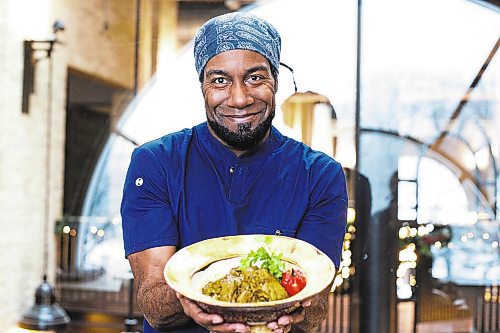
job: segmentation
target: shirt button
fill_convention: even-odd
[[[235,170],[235,167],[233,166],[232,165],[229,169],[230,174],[233,174]]]

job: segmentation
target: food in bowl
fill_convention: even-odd
[[[231,269],[229,274],[218,280],[210,282],[202,288],[202,293],[209,296],[213,297],[218,300],[235,303],[243,303],[262,302],[279,300],[290,297],[285,289],[274,276],[270,274],[268,270],[253,266],[246,269],[236,268]]]
[[[286,264],[282,259],[282,253],[276,254],[270,251],[268,252],[263,246],[255,251],[252,251],[245,257],[241,259],[239,267],[232,268],[228,274],[214,281],[208,282],[202,289],[202,293],[218,300],[234,303],[244,303],[263,302],[279,300],[292,296],[296,294],[306,286],[306,279],[304,275],[300,270],[292,268],[285,270]]]

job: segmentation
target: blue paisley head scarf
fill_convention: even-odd
[[[275,28],[270,24],[262,19],[252,15],[238,12],[215,17],[206,22],[200,29],[195,37],[194,46],[195,67],[200,77],[205,66],[210,59],[216,55],[223,52],[236,49],[249,50],[257,52],[266,58],[274,69],[278,72],[280,61],[281,39],[279,34]]]

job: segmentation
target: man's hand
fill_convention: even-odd
[[[320,293],[306,301],[302,302],[301,307],[290,315],[281,317],[274,323],[269,323],[268,327],[274,329],[275,333],[285,332],[290,331],[294,333],[312,333],[316,332],[326,318],[328,306],[328,297],[331,284]],[[285,325],[289,321],[291,326]],[[281,329],[283,331],[275,331]],[[278,328],[275,328],[276,324]]]
[[[250,327],[242,323],[224,323],[224,319],[220,315],[214,314],[209,314],[204,312],[196,303],[181,295],[177,293],[177,298],[178,298],[184,310],[184,313],[190,317],[198,324],[204,327],[211,332],[230,333],[244,333],[250,331]]]
[[[305,308],[310,306],[312,304],[310,300],[302,302],[301,306],[297,310],[290,314],[282,316],[275,321],[267,324],[267,327],[273,331],[273,333],[288,333],[291,329],[293,324],[297,324],[303,322],[305,318]]]

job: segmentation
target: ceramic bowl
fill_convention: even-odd
[[[255,235],[240,235],[209,239],[193,244],[178,251],[168,261],[164,271],[166,281],[170,287],[180,294],[196,302],[206,313],[215,313],[221,315],[226,322],[240,322],[252,325],[262,325],[268,322],[273,321],[283,315],[291,313],[299,307],[301,302],[311,298],[331,286],[335,273],[335,266],[328,256],[312,245],[304,241],[283,236]],[[201,289],[207,282],[215,280],[227,274],[232,267],[238,266],[241,258],[245,256],[252,250],[256,250],[263,245],[275,253],[283,253],[283,259],[288,264],[299,268],[305,273],[307,281],[306,287],[295,295],[285,299],[273,301],[252,303],[232,303],[217,300],[209,296],[202,294]]]

